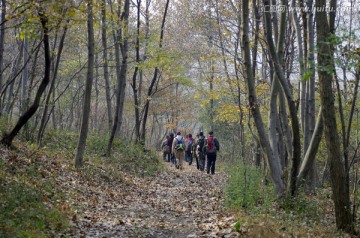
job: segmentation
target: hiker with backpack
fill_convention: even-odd
[[[200,171],[204,171],[205,165],[205,155],[204,151],[205,139],[203,132],[201,132],[200,131],[199,136],[195,143],[196,148],[195,149],[195,153],[197,158],[198,164],[198,166],[197,166]]]
[[[177,132],[177,134],[173,141],[172,148],[173,154],[174,152],[176,162],[175,164],[176,168],[177,168],[181,170],[183,169],[183,162],[184,158],[185,142],[184,137],[181,136],[181,132]]]
[[[193,160],[192,153],[192,149],[194,142],[194,137],[193,139],[192,134],[188,134],[188,136],[186,140],[185,141],[185,146],[186,144],[185,149],[186,149],[185,152],[185,159],[189,164],[190,165],[191,165]]]
[[[163,160],[166,161],[168,160],[170,152],[170,147],[168,145],[168,141],[170,137],[168,134],[162,143],[161,147],[163,152]]]
[[[214,135],[213,131],[210,131],[209,134],[208,138],[206,140],[205,144],[205,148],[207,159],[207,173],[215,174],[215,169],[216,157],[218,150],[219,152],[220,146],[218,141],[214,136]]]
[[[172,147],[173,142],[174,138],[174,134],[172,133],[171,132],[167,141],[167,146],[169,147],[168,162],[172,162],[174,165],[176,161],[175,160],[174,153]]]

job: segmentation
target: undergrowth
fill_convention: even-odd
[[[55,183],[50,177],[44,178],[45,174],[41,172],[41,164],[38,164],[38,161],[25,158],[21,158],[18,154],[12,153],[8,155],[8,151],[1,149],[0,153],[2,158],[0,161],[0,237],[51,237],[66,230],[69,225],[66,215],[56,203],[62,199],[62,193],[55,188]]]
[[[247,166],[248,167],[240,166],[232,166],[227,172],[230,178],[227,185],[225,189],[225,203],[229,208],[236,209],[250,209],[250,210],[259,206],[269,205],[274,198],[275,197],[271,195],[273,192],[272,186],[265,184],[262,179],[263,177],[262,172],[258,169],[253,167]]]
[[[242,165],[228,168],[229,179],[225,189],[225,204],[229,209],[237,212],[238,221],[233,228],[243,233],[252,238],[252,234],[246,233],[250,230],[259,232],[253,236],[262,237],[261,233],[268,234],[263,237],[277,237],[285,235],[289,235],[297,237],[349,237],[336,230],[333,203],[331,199],[331,189],[323,188],[319,189],[316,195],[308,195],[301,191],[295,198],[286,197],[280,200],[275,196],[271,183],[268,186],[263,180],[264,176],[260,170],[252,166],[243,167]]]
[[[162,164],[154,151],[146,150],[140,145],[132,145],[128,140],[114,139],[112,152],[110,157],[104,157],[105,152],[108,144],[108,135],[99,136],[98,134],[89,134],[87,139],[85,155],[84,159],[85,163],[83,170],[85,176],[92,176],[96,171],[103,173],[104,168],[108,172],[110,177],[117,177],[117,169],[137,176],[151,176],[155,175],[162,170]],[[44,135],[45,146],[48,150],[55,151],[71,151],[75,155],[77,144],[78,135],[72,132],[64,131],[51,131],[51,130]],[[101,169],[97,169],[99,164],[103,167]],[[108,177],[104,174],[104,178]]]
[[[112,157],[107,159],[107,162],[112,165],[117,166],[120,170],[125,171],[136,176],[153,176],[159,173],[163,169],[163,165],[160,160],[157,154],[153,151],[144,150],[141,145],[120,144],[118,151],[114,152]]]
[[[44,147],[39,148],[36,144],[19,140],[20,136],[14,144],[17,149],[12,151],[0,146],[0,237],[54,237],[60,234],[67,234],[72,225],[71,220],[74,214],[74,210],[81,207],[71,207],[77,203],[68,203],[67,199],[74,201],[77,191],[68,191],[66,186],[62,186],[57,180],[58,176],[72,176],[62,178],[62,181],[71,181],[78,180],[88,184],[100,186],[105,183],[126,183],[124,175],[128,173],[137,176],[152,176],[158,173],[162,168],[162,164],[154,152],[144,150],[140,145],[132,145],[126,141],[115,140],[111,157],[107,158],[103,156],[107,145],[108,138],[90,134],[87,141],[87,145],[83,168],[79,170],[73,168],[78,136],[72,132],[50,130],[44,134]],[[0,120],[0,131],[4,129]]]

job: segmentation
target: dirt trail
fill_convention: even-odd
[[[77,227],[76,236],[89,237],[143,237],[147,238],[208,237],[238,237],[238,233],[232,231],[231,226],[235,222],[234,218],[225,211],[223,205],[223,186],[227,179],[225,175],[220,173],[212,175],[199,171],[193,166],[185,165],[185,169],[181,171],[166,163],[164,171],[155,178],[136,178],[128,179],[126,186],[102,186],[102,188],[94,189],[93,197],[82,202],[86,209],[74,219]]]

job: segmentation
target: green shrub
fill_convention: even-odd
[[[112,163],[118,165],[119,169],[138,176],[152,176],[158,174],[162,170],[163,166],[155,152],[153,151],[144,150],[143,146],[138,144],[134,145],[127,142],[122,142],[116,141],[116,149],[113,154],[111,158],[107,160],[109,164]]]
[[[291,220],[292,216],[294,220],[302,220],[312,222],[315,220],[319,220],[319,215],[320,213],[319,208],[320,206],[315,199],[308,199],[304,194],[300,194],[294,198],[289,197],[285,198],[282,204],[282,208],[284,209],[285,213],[286,219]]]
[[[75,151],[75,150],[77,146],[78,135],[74,132],[61,130],[46,130],[43,137],[43,144],[47,149],[52,150],[60,150],[71,151]]]
[[[71,151],[73,154],[76,151],[78,143],[79,134],[71,131],[59,130],[47,130],[44,135],[43,141],[44,145],[50,150],[54,150]],[[98,157],[102,156],[105,152],[108,144],[108,135],[105,134],[101,135],[93,133],[89,133],[87,137],[86,148],[85,153],[91,157],[98,156]],[[114,140],[113,145],[113,149],[117,149],[119,146],[118,140]]]
[[[52,186],[37,186],[36,183],[29,178],[13,175],[6,172],[6,169],[2,161],[0,161],[0,225],[0,237],[50,237],[54,236],[68,227],[68,222],[64,215],[55,207],[49,202],[53,193]],[[51,199],[56,199],[55,197]]]
[[[7,120],[7,118],[5,117],[0,117],[0,135],[3,135],[7,130],[8,125]]]
[[[225,188],[225,204],[230,208],[252,208],[256,207],[260,205],[268,204],[274,199],[273,195],[273,190],[271,185],[265,185],[262,179],[264,177],[262,173],[259,169],[249,166],[248,167],[240,166],[234,166],[229,169],[228,173],[230,177],[228,182]]]
[[[89,134],[91,135],[88,135],[86,146],[86,150],[88,154],[95,154],[93,153],[100,154],[104,154],[107,148],[109,139],[108,136],[109,135]],[[114,140],[113,147],[114,148],[118,147],[117,146],[117,144]]]

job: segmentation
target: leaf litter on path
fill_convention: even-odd
[[[170,164],[166,163],[164,171],[155,177],[140,178],[136,177],[126,178],[128,182],[124,184],[106,184],[90,183],[82,188],[88,191],[88,195],[79,198],[82,207],[74,219],[75,227],[71,235],[79,237],[142,237],[146,238],[215,237],[239,237],[239,233],[233,231],[232,226],[235,222],[235,218],[226,212],[223,205],[223,187],[227,179],[227,175],[220,173],[211,176],[203,172],[199,171],[193,166],[186,165],[183,171],[177,170]]]

